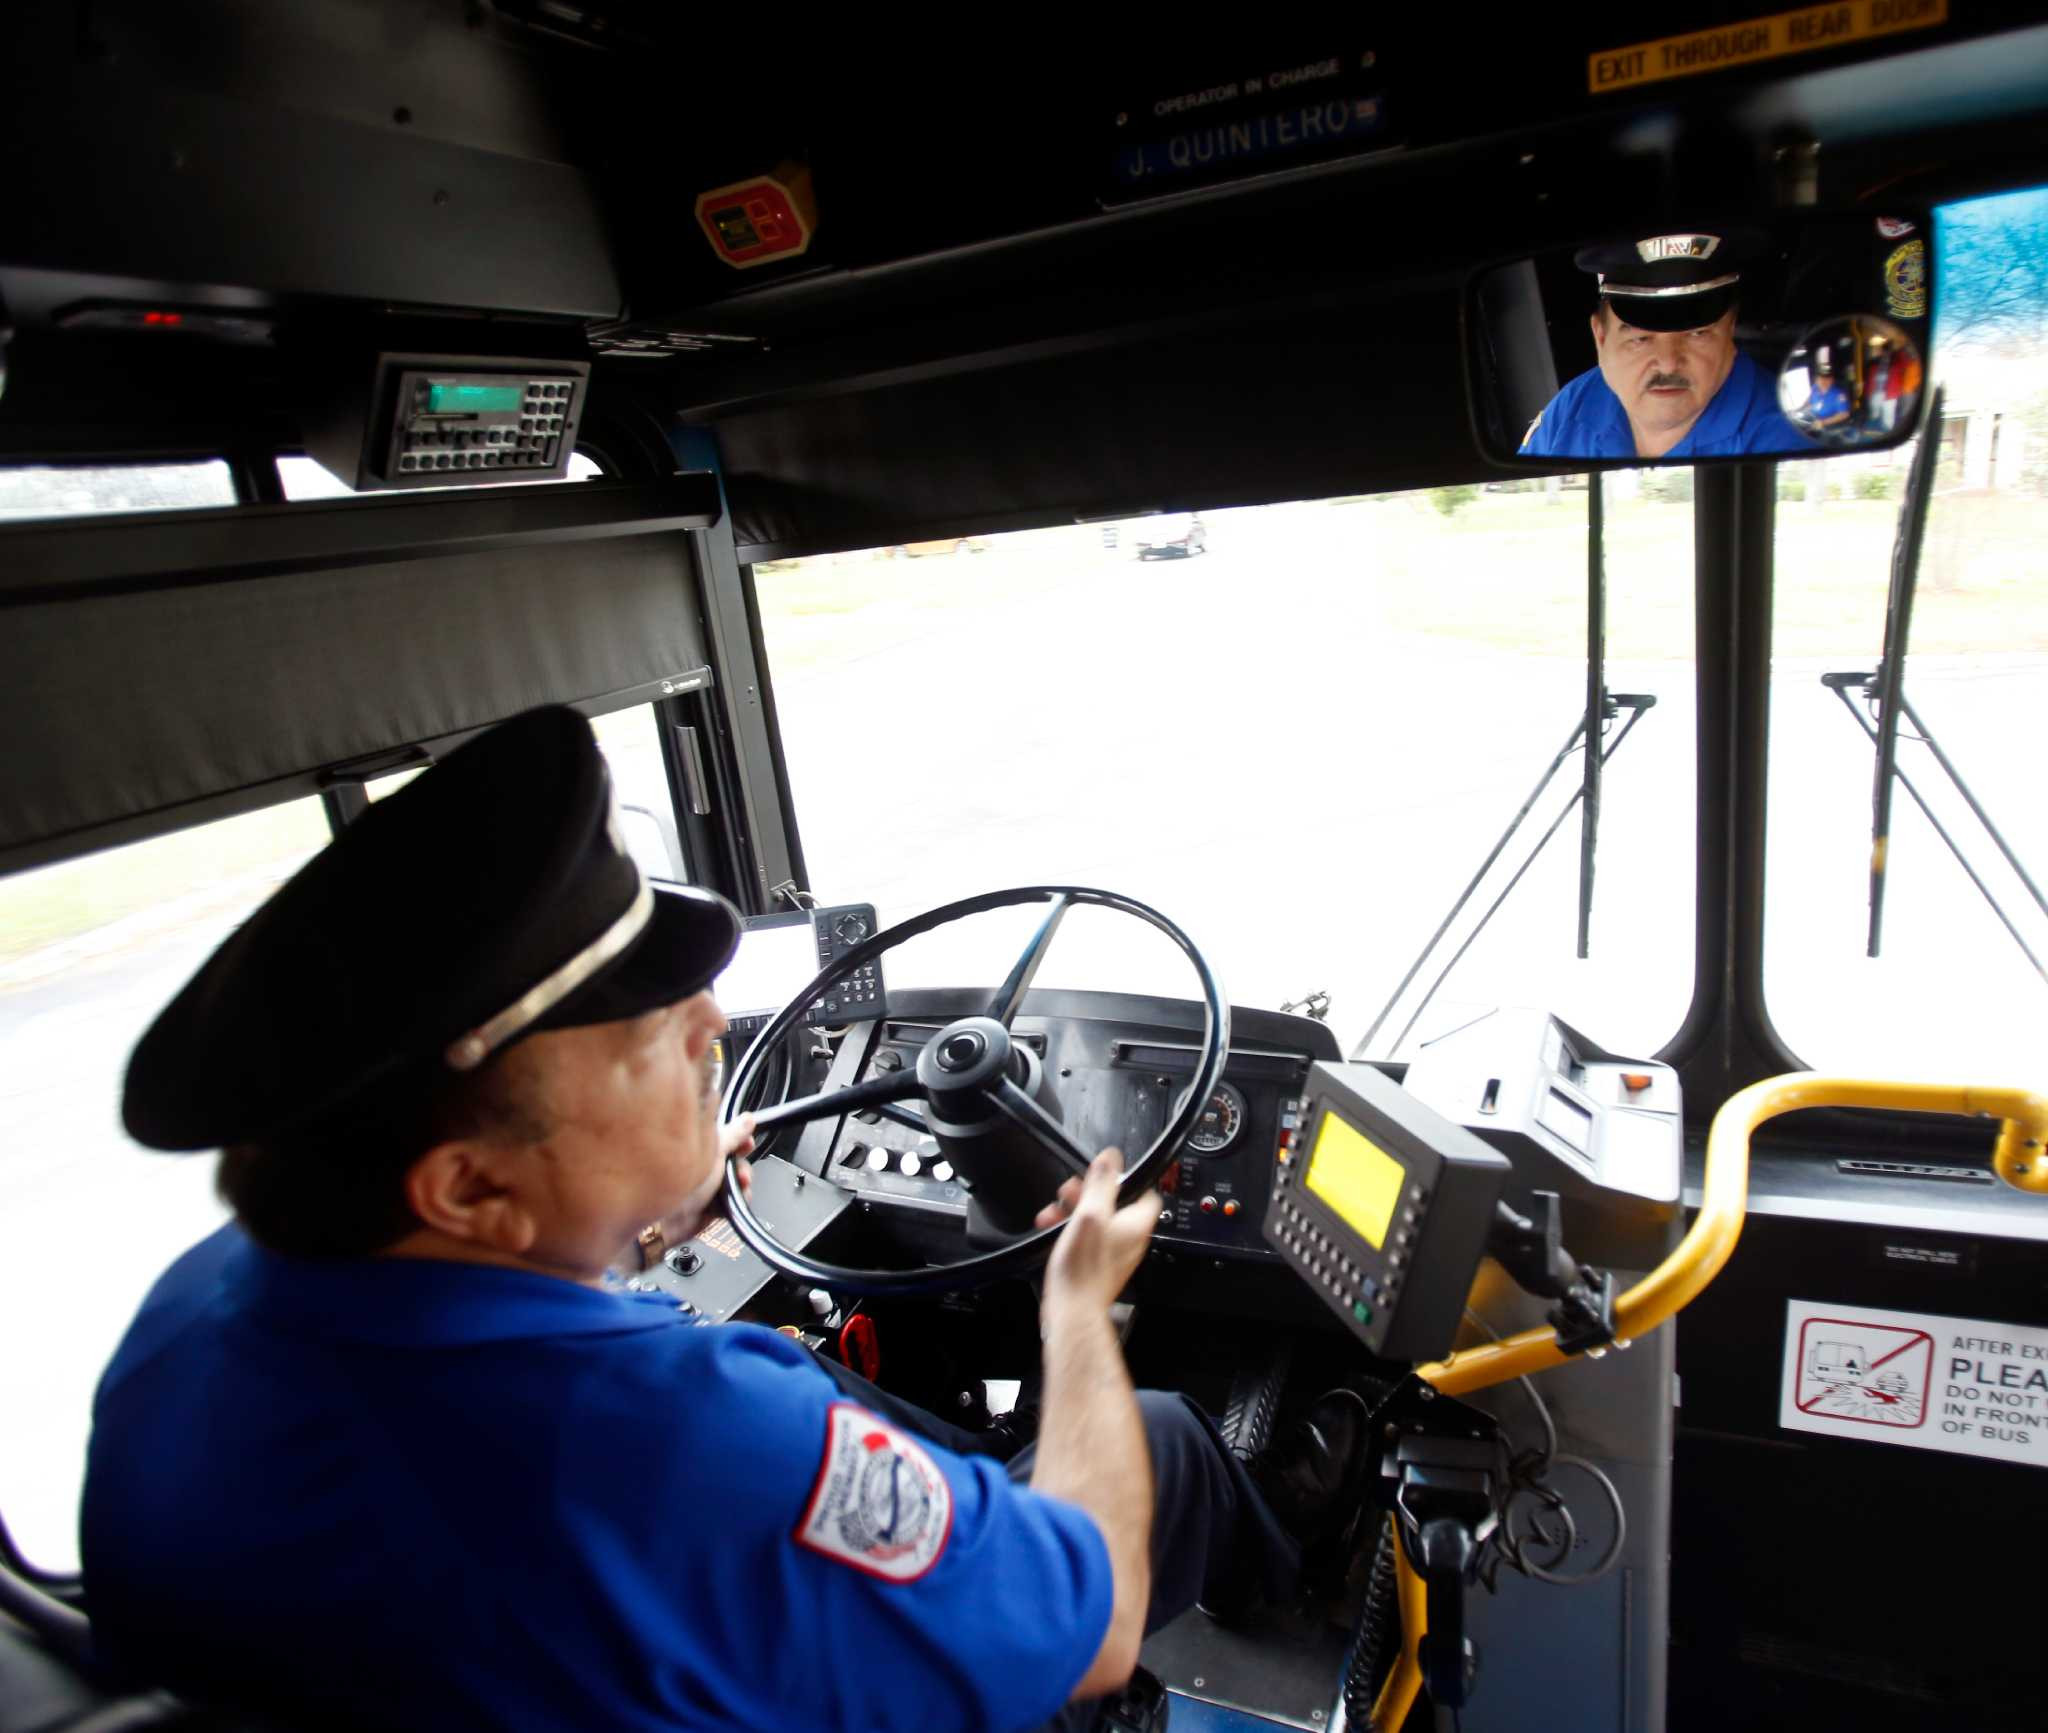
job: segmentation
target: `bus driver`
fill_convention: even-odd
[[[696,1327],[665,1297],[627,1292],[606,1274],[652,1220],[687,1236],[710,1208],[725,1169],[708,1055],[725,1022],[707,989],[738,941],[736,912],[715,893],[651,887],[617,838],[607,766],[583,717],[551,707],[501,725],[358,818],[227,940],[148,1030],[130,1061],[123,1118],[139,1141],[166,1150],[224,1149],[218,1185],[238,1218],[175,1263],[144,1302],[97,1395],[81,1526],[96,1638],[113,1662],[201,1699],[354,1726],[884,1729],[1084,1727],[1134,1670],[1141,1636],[1200,1599],[1219,1611],[1292,1592],[1300,1535],[1342,1529],[1359,1493],[1363,1405],[1327,1398],[1250,1474],[1184,1397],[1133,1392],[1108,1310],[1145,1252],[1157,1198],[1115,1207],[1120,1161],[1108,1150],[1039,1219],[1065,1222],[1044,1277],[1042,1421],[1036,1443],[1010,1460],[764,1326]]]
[[[1578,267],[1596,275],[1599,299],[1590,320],[1598,365],[1568,382],[1532,422],[1519,449],[1522,455],[1570,458],[1686,459],[1810,450],[1811,444],[1779,409],[1774,380],[1736,346],[1734,332],[1741,263],[1755,248],[1744,236],[1681,232],[1585,248],[1574,256]]]

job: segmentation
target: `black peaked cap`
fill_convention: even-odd
[[[1739,276],[1743,265],[1763,252],[1763,238],[1756,230],[1709,227],[1605,242],[1581,249],[1573,258],[1579,269],[1599,274],[1601,299],[1625,322],[1642,329],[1664,332],[1688,330],[1715,322],[1737,302],[1740,294]]]
[[[633,1017],[700,991],[730,959],[741,929],[737,911],[715,892],[648,886],[617,834],[609,771],[586,719],[565,707],[534,710],[491,729],[365,812],[288,881],[217,950],[145,1033],[130,1059],[123,1100],[123,1121],[137,1141],[164,1150],[201,1150],[274,1136],[466,1066],[529,1032]],[[600,956],[603,964],[539,1014],[512,1012],[534,989]]]

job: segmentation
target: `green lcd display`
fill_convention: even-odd
[[[1311,1154],[1304,1183],[1375,1250],[1381,1249],[1406,1175],[1402,1165],[1361,1132],[1333,1112],[1325,1111]]]
[[[428,387],[428,412],[432,414],[461,414],[516,413],[523,403],[523,385],[491,385],[430,383]]]

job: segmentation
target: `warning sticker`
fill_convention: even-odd
[[[1784,1428],[2025,1463],[2048,1464],[2048,1331],[1999,1323],[1793,1300],[1788,1305],[1779,1423]]]
[[[1846,3],[1815,6],[1594,53],[1588,57],[1588,88],[1594,95],[1676,78],[1720,71],[1731,66],[1822,50],[1946,23],[1948,0],[1850,0]]]

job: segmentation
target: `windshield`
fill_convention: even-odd
[[[1903,653],[1896,766],[1885,846],[1881,917],[1872,947],[1873,790],[1881,700],[1873,679],[1887,648],[1887,600],[1905,480],[1918,448],[1781,469],[1776,545],[1765,974],[1766,1002],[1781,1037],[1810,1066],[1855,1074],[1954,1075],[1979,1083],[2036,1083],[2048,1042],[2048,824],[2040,803],[2044,700],[2048,698],[2048,189],[1944,206],[1935,225],[1939,274],[1932,379],[1942,392],[1929,504]]]
[[[813,890],[823,901],[873,901],[885,923],[980,890],[1033,882],[1094,884],[1150,902],[1192,934],[1236,1004],[1277,1008],[1326,992],[1339,1042],[1357,1044],[1586,711],[1588,489],[1582,477],[1202,512],[1199,558],[1147,559],[1160,518],[989,537],[972,551],[908,561],[886,549],[762,566],[755,573],[787,761]],[[1607,766],[1590,955],[1576,957],[1581,756],[1574,750],[1372,1044],[1383,1054],[1497,1003],[1542,1003],[1619,1050],[1650,1051],[1674,1034],[1690,998],[1692,959],[1692,520],[1689,473],[1607,477],[1608,688],[1658,700]],[[1086,909],[1068,922],[1038,982],[1187,996],[1193,977],[1170,947],[1119,934],[1115,917]],[[988,940],[920,941],[889,961],[891,987],[1001,979],[1029,910]],[[1420,998],[1560,814],[1548,845],[1418,1019]],[[875,746],[850,757],[846,722],[882,706],[891,718]]]

